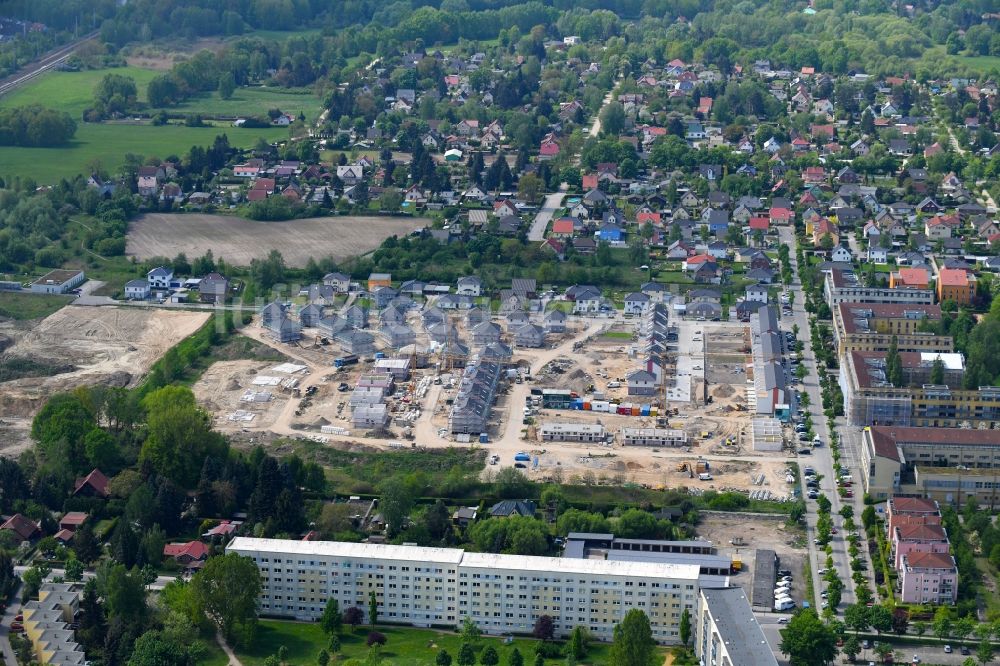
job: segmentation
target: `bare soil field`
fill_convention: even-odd
[[[804,600],[806,582],[802,573],[807,554],[806,542],[802,529],[788,529],[783,520],[763,519],[740,513],[729,516],[703,513],[696,528],[699,537],[711,541],[722,555],[739,555],[743,563],[743,572],[734,577],[733,582],[749,591],[751,585],[756,549],[771,549],[780,557],[780,568],[791,570],[793,576],[792,595],[795,600]],[[730,542],[738,537],[742,537],[742,545],[736,546]]]
[[[71,306],[65,307],[41,321],[3,327],[3,334],[14,341],[0,356],[0,362],[10,359],[23,363],[39,363],[56,371],[45,376],[24,377],[0,383],[0,452],[13,453],[28,444],[27,433],[32,418],[51,394],[84,385],[107,384],[118,386],[134,386],[167,350],[197,330],[210,317],[209,313],[125,308]]]
[[[213,415],[215,428],[225,430],[239,427],[240,423],[229,421],[228,415],[239,410],[254,413],[256,417],[249,423],[254,427],[261,428],[272,424],[284,408],[289,398],[289,393],[276,386],[253,386],[253,380],[259,375],[269,375],[268,370],[276,365],[274,361],[233,360],[213,363],[193,385],[192,389],[199,404]],[[247,402],[240,399],[247,391],[271,393],[272,400],[264,402]]]
[[[304,267],[310,257],[317,259],[329,256],[340,259],[363,254],[377,248],[385,238],[395,235],[405,235],[430,223],[428,218],[360,216],[341,216],[301,219],[277,222],[259,222],[232,216],[201,214],[167,214],[153,213],[141,216],[130,225],[127,244],[127,254],[142,260],[157,256],[172,257],[183,251],[189,257],[200,257],[210,248],[216,258],[224,258],[229,264],[248,267],[252,259],[265,257],[271,249],[279,249],[289,267]]]

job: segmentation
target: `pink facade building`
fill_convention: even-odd
[[[932,499],[892,496],[887,503],[888,534],[892,534],[896,526],[902,524],[920,522],[924,524],[941,524],[941,516],[938,503]],[[900,520],[903,516],[907,520]]]
[[[899,579],[902,602],[923,604],[927,603],[952,605],[956,602],[958,589],[958,573],[954,558],[950,555],[941,553],[925,553],[915,552],[903,556]]]
[[[950,547],[949,540],[945,529],[939,525],[918,525],[897,525],[893,530],[891,536],[891,544],[894,557],[894,567],[899,570],[905,555],[916,553],[929,553],[948,554]]]

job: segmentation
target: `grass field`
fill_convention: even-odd
[[[20,293],[0,291],[0,318],[8,318],[19,320],[41,319],[59,310],[71,300],[69,296],[50,295],[27,293]]]
[[[268,656],[277,653],[279,647],[284,646],[288,648],[288,663],[297,666],[314,664],[319,651],[328,645],[327,637],[316,623],[300,623],[265,620],[260,623],[256,640],[252,647],[236,650],[244,666],[262,666]],[[453,658],[457,657],[462,641],[459,635],[430,630],[401,627],[379,626],[377,630],[389,639],[381,652],[385,664],[396,666],[433,666],[439,650],[446,650]],[[535,640],[515,639],[512,644],[506,646],[500,638],[484,638],[478,644],[483,648],[490,644],[496,648],[502,665],[508,663],[509,654],[516,646],[527,664],[533,664]],[[364,643],[369,629],[363,625],[354,634],[346,627],[341,635],[342,653],[346,658],[364,658],[368,651]],[[595,665],[608,663],[609,644],[593,643],[587,656],[578,663]],[[563,664],[562,659],[545,661],[546,665]]]
[[[151,79],[163,72],[132,66],[127,67],[75,72],[50,72],[0,99],[0,107],[22,106],[33,103],[65,111],[79,121],[84,110],[92,106],[94,89],[106,74],[117,74],[133,78],[137,85],[139,102],[147,102],[146,90]],[[313,121],[321,111],[321,102],[310,89],[302,88],[287,89],[281,88],[251,87],[237,89],[231,99],[225,101],[215,92],[196,96],[179,105],[165,108],[168,112],[234,116],[241,115],[263,115],[270,109],[277,108],[297,116],[300,112]]]
[[[94,89],[104,76],[111,73],[131,77],[136,81],[139,101],[146,100],[146,89],[150,80],[162,72],[134,67],[123,67],[110,69],[75,72],[51,71],[35,79],[31,82],[0,98],[0,106],[5,107],[23,106],[29,104],[37,104],[67,112],[79,123],[84,110],[92,105]]]
[[[194,145],[209,146],[217,135],[226,133],[232,146],[252,147],[260,136],[271,142],[287,138],[288,128],[247,129],[235,128],[227,124],[198,128],[192,128],[176,125],[157,127],[151,125],[99,124],[80,123],[73,141],[67,147],[55,148],[4,147],[0,161],[0,176],[7,178],[15,175],[34,179],[40,183],[51,183],[88,172],[88,165],[94,160],[99,161],[102,168],[113,175],[122,164],[126,153],[165,158],[170,155],[183,156]]]
[[[309,122],[315,121],[322,109],[321,101],[310,89],[300,88],[287,89],[270,87],[246,87],[237,89],[229,100],[222,99],[217,92],[197,96],[177,106],[166,108],[169,113],[199,113],[209,115],[234,116],[249,115],[262,116],[270,109],[278,108],[297,117],[301,112]]]
[[[149,124],[94,124],[81,122],[83,111],[92,105],[94,89],[105,74],[113,73],[132,77],[136,81],[139,101],[144,102],[149,81],[162,72],[136,66],[102,70],[75,72],[50,72],[0,99],[0,107],[12,107],[35,103],[67,112],[79,123],[76,134],[69,146],[58,148],[4,148],[0,168],[0,177],[18,175],[33,179],[40,183],[51,183],[85,173],[94,159],[106,170],[113,174],[123,162],[125,153],[164,158],[170,155],[183,156],[192,145],[210,145],[216,135],[225,132],[234,146],[251,147],[261,136],[270,142],[288,138],[288,128],[238,129],[224,122],[206,128],[189,128],[177,123],[156,127]],[[317,117],[322,107],[320,100],[307,89],[239,88],[231,99],[223,101],[216,92],[198,96],[167,110],[173,113],[233,116],[242,115],[263,115],[270,109],[277,108],[297,116],[302,113],[310,122]]]

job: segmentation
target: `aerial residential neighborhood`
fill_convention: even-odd
[[[1000,38],[1000,13],[989,2],[883,3],[521,3],[212,3],[205,0],[135,1],[84,6],[41,0],[0,5],[0,650],[4,666],[383,666],[652,666],[793,666],[836,663],[990,665],[1000,649],[1000,346]]]

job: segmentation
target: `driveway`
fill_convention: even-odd
[[[546,196],[541,208],[540,208],[530,229],[528,235],[528,241],[540,242],[545,240],[545,232],[549,223],[552,219],[555,212],[561,207],[561,203],[566,194],[563,193],[553,193]]]

